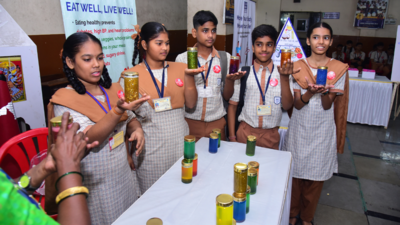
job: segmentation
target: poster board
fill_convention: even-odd
[[[367,28],[376,29],[383,28],[385,24],[385,20],[387,15],[388,9],[388,4],[389,0],[359,0],[358,2],[353,4],[357,4],[357,7],[354,19],[354,27],[363,28]]]
[[[392,73],[391,77],[391,81],[396,82],[400,82],[400,63],[394,63],[396,62],[400,62],[400,25],[398,25],[397,28],[397,34],[396,38],[394,55],[393,62]]]
[[[236,0],[224,0],[224,5],[223,20],[223,24],[233,24],[234,18],[234,1]]]

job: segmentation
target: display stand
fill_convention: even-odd
[[[400,104],[398,108],[397,104],[398,106],[398,101],[400,82],[393,82],[394,85],[392,94],[391,107],[389,113],[389,122],[390,120],[390,116],[393,106],[393,104],[395,101],[394,116],[393,120],[395,120],[398,116],[400,113]],[[387,127],[384,128],[387,129]]]

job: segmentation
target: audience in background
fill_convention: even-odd
[[[371,69],[375,70],[377,75],[382,75],[383,73],[383,68],[386,63],[388,58],[386,53],[387,52],[383,51],[384,45],[382,42],[379,42],[376,46],[376,51],[371,52],[371,57],[370,55],[371,63]]]
[[[365,54],[362,50],[363,44],[359,42],[359,43],[356,44],[355,49],[354,51],[350,53],[350,67],[353,68],[357,68],[361,74],[362,71],[365,58]]]
[[[351,52],[355,51],[354,50],[353,46],[353,42],[350,40],[349,39],[346,43],[346,44],[343,49],[343,53],[345,54],[345,63],[349,63],[350,65],[350,56]]]
[[[336,48],[336,51],[332,53],[332,58],[333,58],[342,62],[346,61],[345,60],[345,53],[343,53],[342,48],[343,50],[343,46],[342,44],[338,44]]]

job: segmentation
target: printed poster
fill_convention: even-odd
[[[225,7],[224,8],[224,14],[223,16],[224,22],[222,23],[227,24],[233,24],[234,18],[234,1],[236,0],[225,0],[224,3]]]
[[[385,23],[386,16],[388,8],[388,1],[390,0],[359,0],[357,4],[357,7],[355,15],[354,27],[365,28],[372,28],[374,29],[383,28]]]
[[[6,77],[7,84],[11,98],[14,103],[17,102],[26,101],[26,94],[24,85],[24,81],[21,61],[21,57],[19,56],[12,56],[8,57],[0,57],[0,74],[2,74]]]
[[[281,49],[290,49],[292,54],[291,57],[291,61],[294,62],[306,58],[306,56],[299,40],[291,22],[289,18],[288,18],[280,33],[279,37],[278,37],[276,50],[272,57],[273,61],[275,65],[280,65],[281,63],[280,52],[281,54]]]
[[[126,68],[132,67],[132,59],[134,48],[134,41],[130,36],[136,32],[133,26],[137,24],[136,7],[135,0],[116,0],[112,1],[90,0],[78,0],[72,1],[64,0],[60,0],[66,37],[76,32],[87,32],[93,34],[101,41],[104,55],[104,60],[112,80],[116,82],[120,76],[121,72]]]

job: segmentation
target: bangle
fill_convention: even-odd
[[[64,177],[71,174],[77,174],[81,176],[82,178],[82,182],[84,181],[84,177],[83,177],[82,173],[75,171],[70,171],[72,172],[68,172],[62,175],[56,180],[55,187],[58,192],[58,190],[57,185],[60,180]]]
[[[56,200],[56,204],[58,204],[63,200],[70,197],[80,194],[85,194],[87,198],[89,191],[86,187],[82,186],[77,186],[75,187],[69,188],[65,190],[59,194],[57,195]]]
[[[236,139],[236,136],[232,136],[228,138],[231,139],[229,140]]]
[[[115,109],[115,107],[113,107],[112,110],[116,115],[120,116],[124,114],[124,112],[122,113],[118,113]]]
[[[329,94],[329,90],[327,91],[321,94],[324,96],[328,94]]]
[[[309,102],[310,101],[306,102],[302,99],[303,94],[302,96],[301,94],[300,99],[304,104],[308,104]]]

